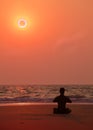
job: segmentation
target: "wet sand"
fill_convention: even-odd
[[[93,130],[93,105],[91,104],[68,104],[68,107],[72,109],[72,111],[70,114],[66,115],[59,115],[53,114],[53,108],[58,106],[55,105],[57,104],[24,104],[21,103],[17,104],[10,104],[4,105],[6,104],[0,105],[0,130]]]

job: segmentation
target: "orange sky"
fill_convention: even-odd
[[[29,84],[33,83],[38,84],[62,84],[60,83],[70,84],[74,83],[78,84],[85,83],[89,84],[93,83],[93,25],[93,1],[91,0],[33,0],[3,0],[0,4],[0,84]],[[17,25],[17,18],[24,17],[28,20],[29,24],[28,28],[24,30],[20,30]]]

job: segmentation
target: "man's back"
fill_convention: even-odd
[[[70,101],[69,97],[62,95],[60,95],[56,97],[53,101],[53,102],[57,102],[58,104],[58,108],[61,109],[65,109],[66,107],[66,103],[71,103],[71,99]]]

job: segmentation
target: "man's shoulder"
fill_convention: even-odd
[[[60,98],[60,94],[59,96],[55,97],[55,99],[59,99]]]

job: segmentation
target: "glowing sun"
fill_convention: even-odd
[[[27,23],[28,24],[26,19],[21,18],[21,19],[18,20],[18,27],[23,29],[27,27]]]

